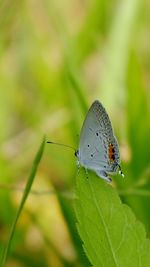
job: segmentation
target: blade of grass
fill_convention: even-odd
[[[12,241],[16,226],[17,223],[24,206],[27,198],[30,192],[31,187],[35,177],[37,170],[39,164],[43,154],[45,143],[45,137],[44,137],[39,149],[37,153],[33,162],[33,163],[32,167],[31,172],[27,181],[26,187],[25,188],[24,193],[21,200],[20,205],[17,212],[16,216],[14,220],[10,231],[10,235],[8,241],[8,242],[4,250],[4,252],[2,256],[1,265],[3,267],[5,267],[7,258],[9,253]]]
[[[85,97],[83,93],[83,89],[82,91],[83,86],[81,80],[79,78],[79,74],[78,76],[74,66],[72,67],[71,65],[73,64],[68,63],[66,67],[68,76],[68,79],[70,83],[72,89],[73,89],[78,100],[82,109],[82,110],[85,115],[88,109],[88,106],[86,102]]]

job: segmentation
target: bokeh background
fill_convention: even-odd
[[[87,110],[94,100],[98,99],[102,102],[109,114],[119,143],[123,170],[125,175],[125,179],[119,176],[113,177],[113,185],[118,191],[123,202],[128,204],[132,209],[138,220],[142,221],[145,226],[148,238],[150,234],[150,120],[150,0],[128,0],[86,0],[82,1],[68,0],[57,1],[49,0],[36,0],[15,1],[6,0],[0,2],[0,125],[0,255],[7,242],[10,228],[16,213],[32,164],[33,158],[45,133],[49,140],[78,147],[80,129]],[[72,150],[52,145],[47,145],[30,194],[24,210],[19,220],[13,241],[9,258],[7,262],[8,267],[22,267],[26,266],[37,267],[90,266],[83,251],[76,229],[73,203],[76,174],[77,170],[76,159]]]

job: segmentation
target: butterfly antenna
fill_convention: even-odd
[[[66,147],[74,150],[75,153],[76,151],[76,149],[74,147],[67,145],[55,142],[49,141],[47,141],[47,143],[57,145]]]

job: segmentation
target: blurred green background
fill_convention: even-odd
[[[0,155],[0,256],[7,241],[11,225],[21,198],[23,189],[26,183],[31,167],[32,161],[43,136],[44,133],[49,140],[63,143],[78,147],[80,129],[87,110],[94,100],[98,99],[102,102],[109,114],[119,143],[123,169],[125,176],[124,180],[119,176],[113,177],[113,186],[118,190],[123,202],[127,203],[133,210],[137,218],[144,223],[148,238],[150,234],[150,144],[150,49],[150,1],[131,0],[113,1],[104,0],[70,1],[66,0],[58,1],[43,0],[11,1],[0,1],[0,137],[1,146]],[[76,159],[69,149],[52,145],[47,145],[32,190],[18,224],[7,265],[13,267],[35,266],[37,267],[90,266],[82,249],[80,240],[76,231],[73,207],[73,194],[77,169],[76,164]],[[53,193],[55,188],[59,196]]]

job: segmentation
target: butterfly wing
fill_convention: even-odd
[[[92,105],[89,110],[87,114],[82,127],[80,136],[79,153],[79,160],[81,164],[87,168],[95,170],[104,170],[108,172],[115,172],[117,167],[116,163],[119,164],[120,160],[118,144],[113,132],[112,126],[109,118],[107,113],[105,109],[100,102],[96,100]],[[111,143],[111,149],[114,148],[114,153],[115,161],[111,161],[109,157],[111,152],[109,147]]]

